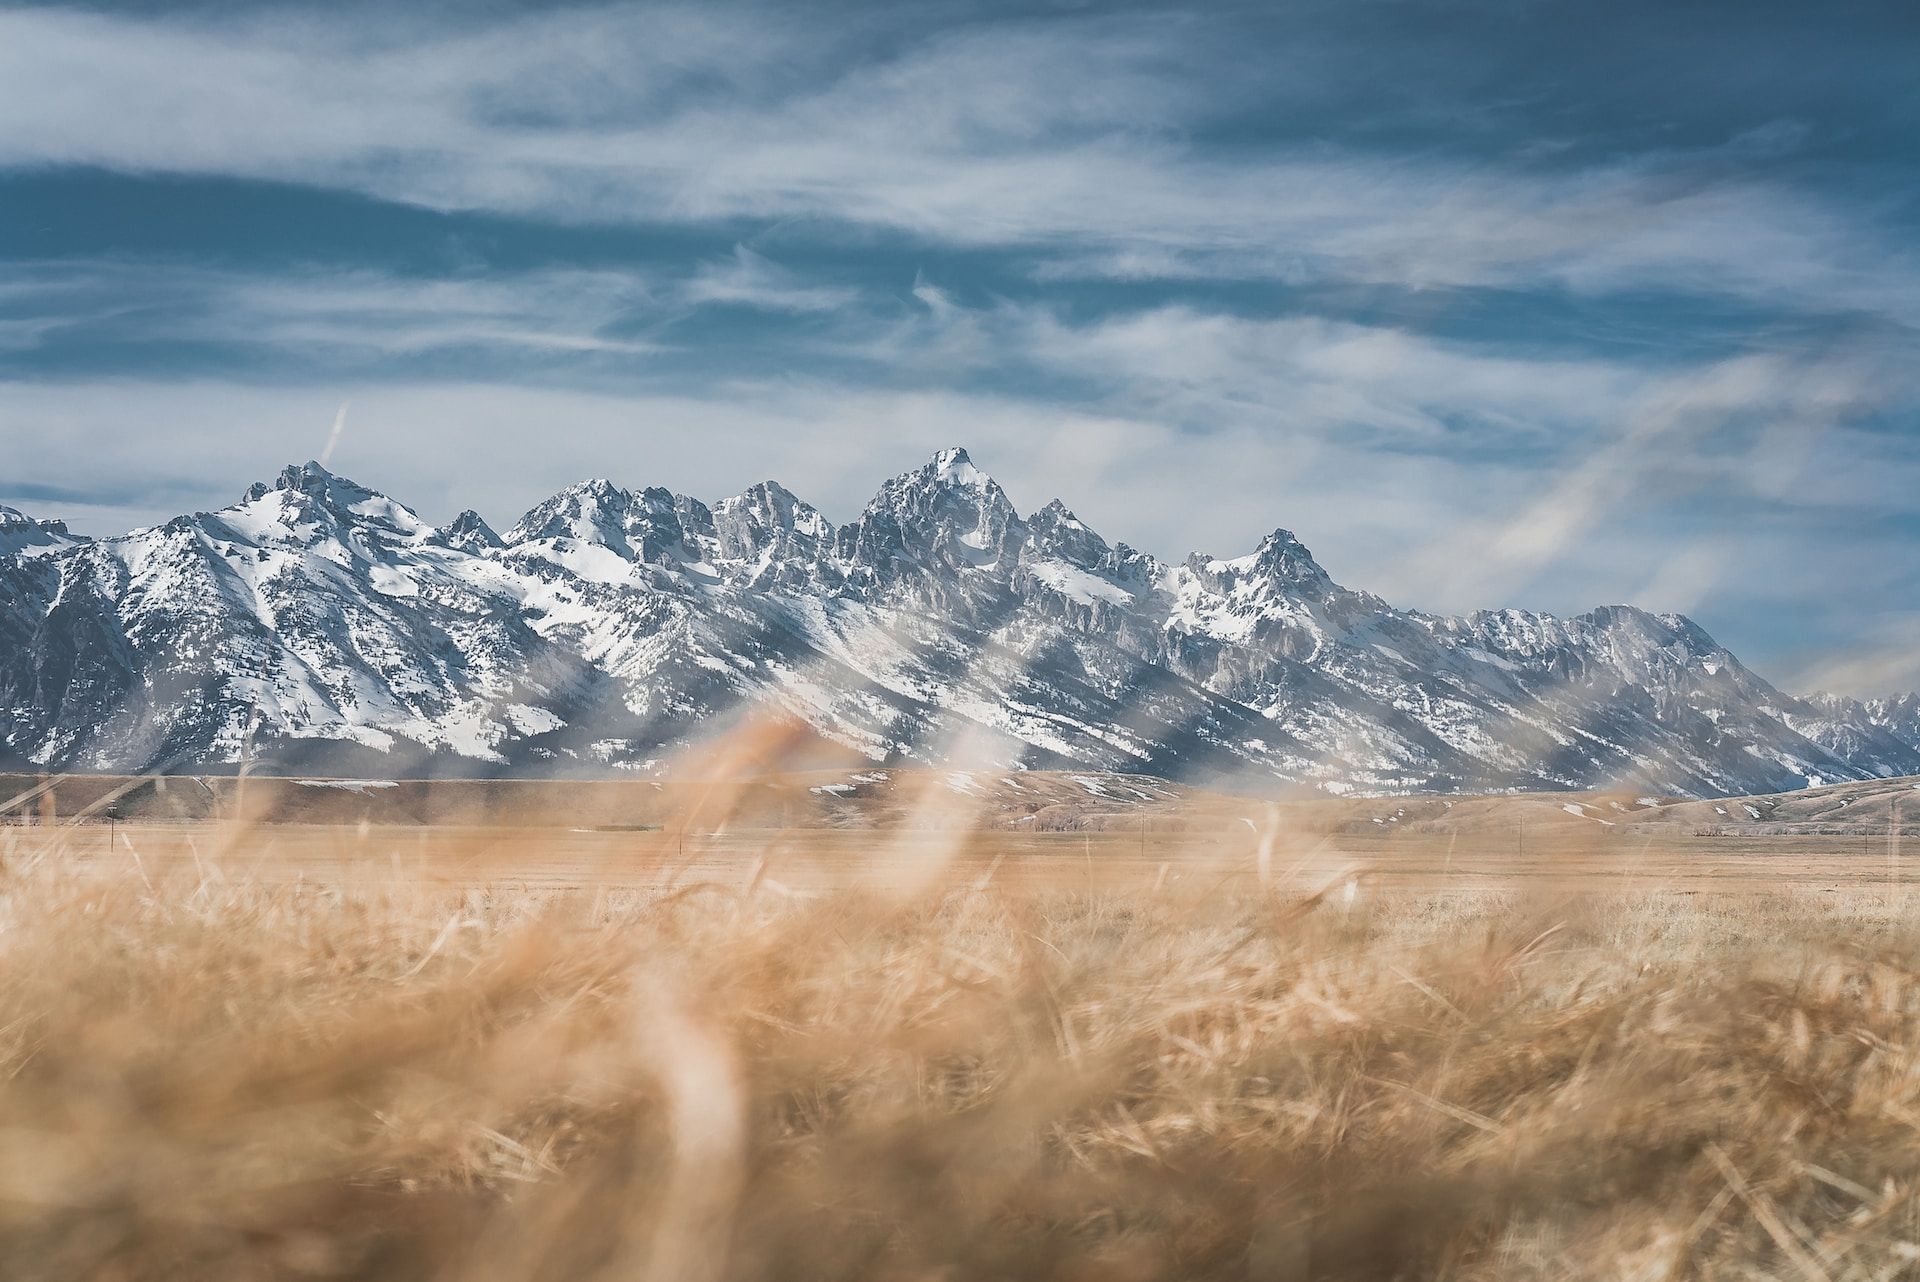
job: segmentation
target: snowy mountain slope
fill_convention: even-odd
[[[0,555],[26,556],[43,555],[64,550],[84,541],[70,534],[64,522],[56,520],[37,520],[14,508],[0,503]]]
[[[963,449],[885,483],[856,519],[841,527],[773,481],[711,506],[657,487],[632,492],[600,479],[573,486],[531,509],[503,538],[472,511],[437,529],[399,503],[309,463],[250,489],[238,505],[90,543],[8,512],[21,545],[0,556],[0,738],[6,756],[48,767],[128,770],[228,764],[247,757],[308,769],[576,774],[656,768],[691,740],[751,708],[775,708],[871,759],[1093,769],[1304,783],[1336,792],[1631,786],[1682,794],[1746,793],[1920,771],[1920,717],[1911,709],[1795,699],[1768,686],[1689,620],[1615,606],[1567,619],[1509,610],[1448,619],[1400,609],[1335,582],[1293,534],[1279,529],[1247,556],[1166,563],[1100,537],[1057,501],[1024,518]]]

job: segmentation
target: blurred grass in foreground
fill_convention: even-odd
[[[76,875],[14,838],[0,896],[0,1255],[9,1279],[284,1278],[482,1279],[1895,1277],[1920,1263],[1920,923],[1886,895],[1302,897],[1247,885],[1014,894],[985,881],[885,895],[838,892],[803,899],[759,877],[665,892],[452,892],[405,881],[347,887],[228,882],[213,868]]]

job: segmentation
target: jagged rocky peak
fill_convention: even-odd
[[[716,504],[712,513],[714,536],[723,579],[763,591],[797,592],[828,589],[845,581],[843,569],[833,559],[835,528],[821,513],[776,482],[768,481],[754,485],[741,494]]]
[[[1002,513],[1016,521],[1019,517],[997,481],[976,466],[964,448],[950,447],[940,451],[926,465],[888,481],[870,506],[886,505],[895,508],[902,506],[946,514]]]
[[[1289,530],[1282,528],[1267,536],[1253,555],[1255,568],[1261,572],[1291,582],[1329,591],[1335,586],[1331,578],[1305,545]]]
[[[1124,544],[1110,545],[1056,498],[1026,520],[1026,540],[1021,557],[1023,570],[1034,580],[1067,597],[1088,602],[1103,600],[1116,603],[1134,600],[1153,590],[1162,572],[1158,562]]]
[[[750,560],[779,545],[822,550],[830,544],[834,531],[830,522],[818,511],[774,480],[754,485],[739,495],[719,502],[711,512],[722,555],[729,560]]]
[[[1853,702],[1868,709],[1877,722],[1903,721],[1920,726],[1920,693],[1909,692],[1886,697]]]
[[[703,502],[660,487],[648,487],[640,492],[628,526],[628,540],[639,559],[650,564],[667,564],[675,562],[711,562],[718,554],[718,545],[712,512]]]
[[[983,565],[1013,561],[1025,536],[1025,525],[998,483],[974,465],[965,449],[954,446],[940,451],[927,465],[887,481],[859,518],[839,533],[839,551],[844,558],[881,571],[900,562],[918,563],[929,554],[937,561],[955,565]]]
[[[1255,551],[1239,558],[1219,559],[1196,554],[1187,559],[1186,568],[1210,590],[1229,595],[1239,591],[1271,587],[1294,593],[1324,595],[1337,590],[1337,585],[1292,532],[1281,527],[1266,537]]]
[[[1920,693],[1904,693],[1899,695],[1862,701],[1848,700],[1853,709],[1857,709],[1862,717],[1875,727],[1891,732],[1901,739],[1911,743],[1920,744]]]
[[[1693,620],[1680,614],[1654,614],[1634,606],[1602,606],[1584,616],[1604,636],[1619,663],[1638,671],[1695,668],[1711,676],[1726,672],[1736,677],[1746,675],[1738,661]]]
[[[247,499],[256,500],[273,492],[286,492],[304,495],[318,502],[334,507],[347,506],[377,496],[377,492],[337,475],[317,461],[310,460],[303,464],[288,464],[270,486],[263,482],[257,483],[247,491]]]
[[[269,502],[273,510],[262,514],[270,521],[282,521],[292,528],[312,526],[315,534],[345,525],[364,530],[378,537],[409,539],[431,538],[435,530],[408,507],[377,491],[330,471],[318,461],[286,466],[271,485],[258,481],[245,492],[240,508],[243,512]],[[233,527],[240,514],[227,508],[228,525]]]
[[[594,478],[570,486],[529,509],[507,534],[505,541],[510,546],[541,540],[565,539],[625,549],[625,518],[634,501],[633,494],[602,478]]]
[[[453,520],[436,531],[440,541],[455,549],[477,554],[504,546],[501,538],[479,514],[471,508],[459,513]]]
[[[318,461],[309,460],[306,464],[290,464],[283,469],[273,488],[281,490],[296,490],[318,496],[325,495],[339,479]]]
[[[953,446],[940,450],[928,466],[936,472],[939,480],[947,484],[981,489],[997,485],[992,479],[974,465],[968,453],[963,447]]]
[[[588,544],[606,548],[624,559],[658,565],[707,561],[717,553],[712,513],[702,502],[656,486],[636,492],[623,489],[604,479],[597,478],[573,485],[531,509],[505,537],[508,547],[544,543]]]
[[[1080,566],[1090,566],[1100,563],[1112,551],[1105,540],[1085,524],[1059,499],[1054,499],[1027,520],[1028,544],[1036,555],[1056,557]]]

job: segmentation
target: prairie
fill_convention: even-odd
[[[1382,836],[1335,824],[1238,823],[1030,832],[973,824],[947,789],[890,828],[739,824],[743,784],[695,788],[657,826],[260,822],[247,816],[111,819],[100,809],[0,827],[0,1255],[10,1279],[70,1279],[1889,1278],[1920,1272],[1920,918],[1894,837],[1629,835],[1572,818],[1516,847],[1502,828]]]

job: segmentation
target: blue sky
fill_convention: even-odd
[[[321,452],[345,403],[332,465],[441,519],[470,504],[501,525],[556,488],[594,474],[717,498],[771,475],[845,520],[885,476],[960,442],[1030,511],[1058,494],[1101,531],[1165,556],[1245,551],[1276,524],[1294,528],[1339,579],[1424,609],[1516,605],[1570,612],[1617,600],[1689,612],[1776,682],[1866,694],[1920,685],[1920,11],[1910,4],[1337,2],[1251,5],[421,6],[113,5],[0,10],[0,501],[101,533],[232,500],[249,481]]]

